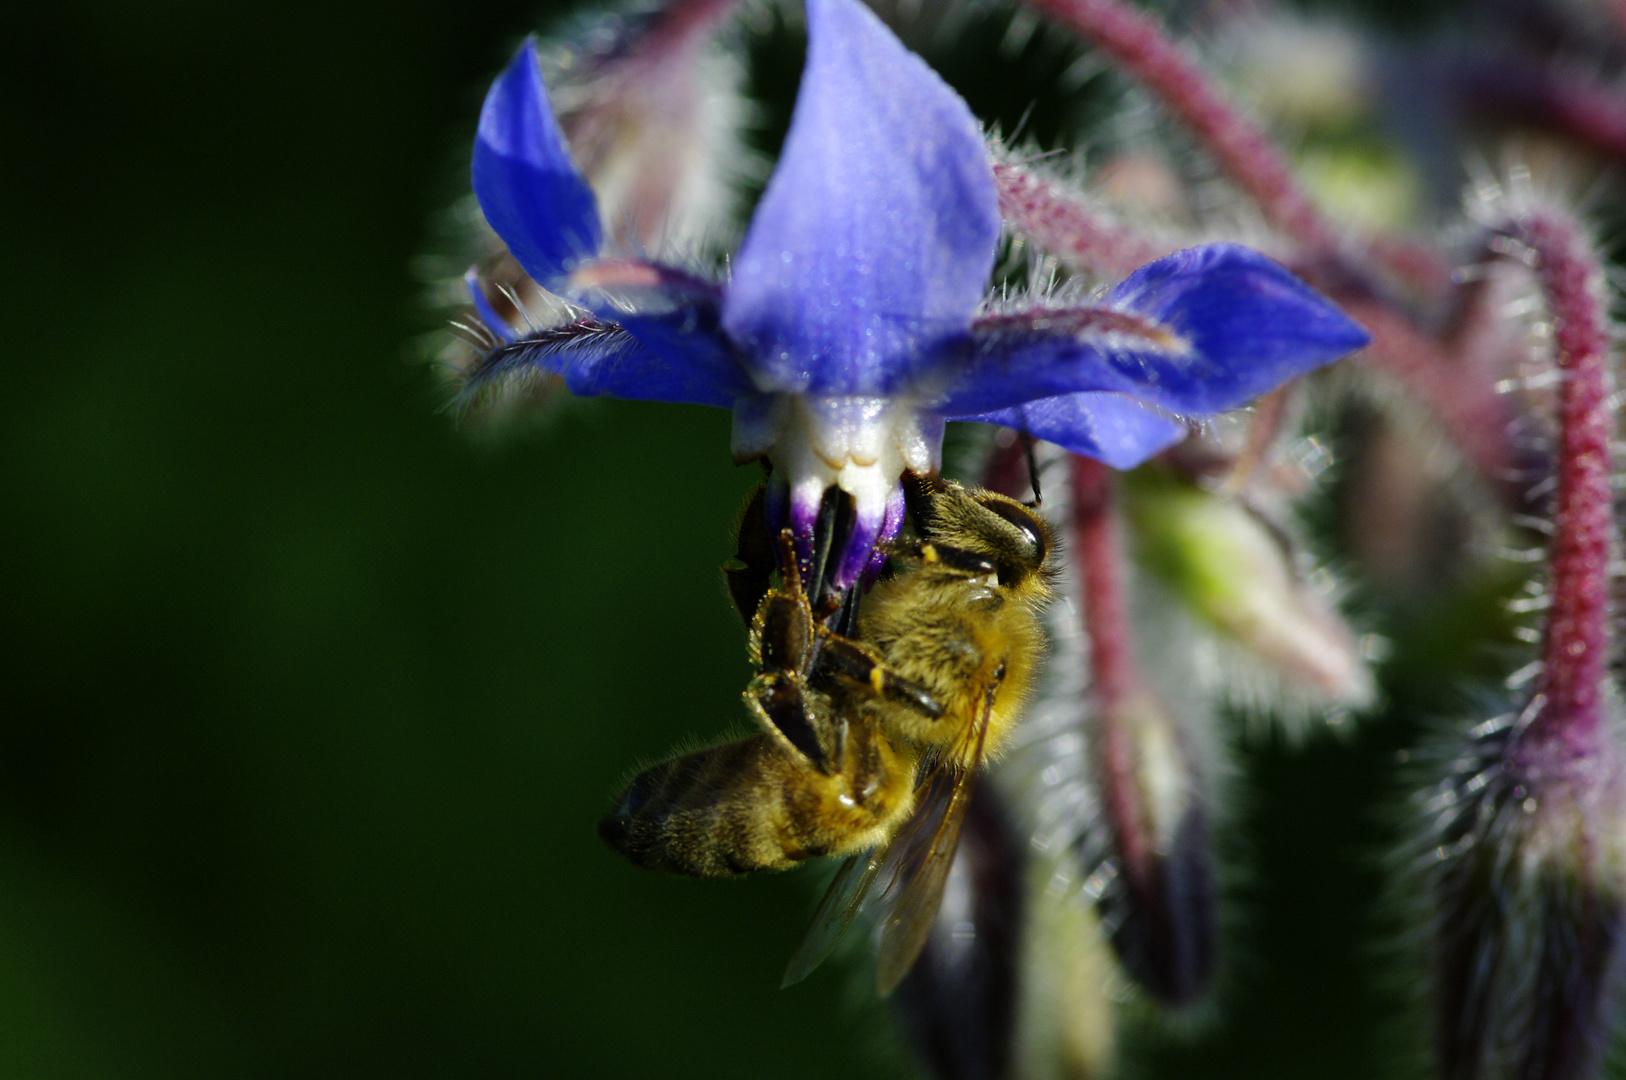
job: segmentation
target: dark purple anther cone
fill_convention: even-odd
[[[985,777],[979,778],[968,808],[964,828],[934,928],[915,966],[896,991],[894,1001],[903,1028],[930,1076],[942,1080],[997,1080],[1010,1075],[1017,1013],[1017,983],[1024,909],[1025,849],[995,788]]]

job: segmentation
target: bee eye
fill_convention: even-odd
[[[992,499],[980,502],[983,507],[1017,529],[1028,545],[1033,565],[1037,566],[1045,561],[1048,554],[1043,527],[1030,509],[1015,503]]]

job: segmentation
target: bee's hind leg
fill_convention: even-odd
[[[831,775],[840,771],[845,755],[847,728],[844,718],[837,716],[823,696],[811,690],[798,672],[766,671],[754,676],[743,695],[747,706],[762,728],[779,742],[783,749],[805,760],[821,773]]]

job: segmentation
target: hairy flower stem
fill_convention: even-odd
[[[1106,280],[1119,280],[1141,265],[1176,250],[1179,245],[1159,244],[1114,221],[1078,195],[1064,191],[1043,175],[1011,162],[999,162],[994,165],[1000,212],[1007,227],[1032,239],[1069,266]]]
[[[1567,136],[1595,152],[1618,161],[1626,158],[1626,101],[1611,87],[1517,57],[1503,55],[1460,61],[1444,68],[1459,108],[1509,122],[1526,124]]]
[[[1365,355],[1427,403],[1480,475],[1496,485],[1507,472],[1506,413],[1491,384],[1415,323],[1375,286],[1371,272],[1341,252],[1338,232],[1295,180],[1289,162],[1263,131],[1245,117],[1193,59],[1164,33],[1156,20],[1116,0],[1027,0],[1030,6],[1060,22],[1105,51],[1160,99],[1166,108],[1204,144],[1220,166],[1254,202],[1267,220],[1301,248],[1287,259],[1308,282],[1334,299],[1374,337]],[[1054,198],[1039,185],[1027,184],[1018,197],[1015,177],[1002,178],[1002,209],[1015,227],[1024,231],[1037,221],[1053,234],[1070,222],[1080,233],[1072,246],[1097,258],[1132,252],[1133,234]],[[1406,280],[1422,276],[1441,282],[1440,262],[1413,245],[1379,242],[1366,245],[1366,254]],[[1069,248],[1062,238],[1043,239],[1036,231],[1034,237],[1066,259]],[[1005,202],[1020,203],[1019,214],[1005,208]]]
[[[1098,706],[1106,711],[1119,706],[1142,686],[1134,654],[1123,579],[1124,559],[1120,544],[1118,516],[1115,505],[1115,480],[1110,468],[1096,461],[1076,455],[1071,457],[1072,470],[1075,559],[1080,572],[1085,627],[1089,637],[1092,685]]]
[[[1529,248],[1555,331],[1555,361],[1561,372],[1556,504],[1549,562],[1550,608],[1541,647],[1543,670],[1535,689],[1546,701],[1525,739],[1561,743],[1576,753],[1591,747],[1604,720],[1603,693],[1609,663],[1609,614],[1613,492],[1611,460],[1612,418],[1609,405],[1608,332],[1603,306],[1601,273],[1575,223],[1553,212],[1537,210],[1510,224],[1505,233]]]
[[[1615,739],[1607,701],[1612,513],[1608,341],[1601,272],[1574,221],[1537,208],[1514,218],[1499,230],[1502,251],[1521,254],[1536,274],[1554,330],[1553,358],[1559,374],[1556,493],[1548,558],[1549,609],[1540,648],[1542,671],[1520,716],[1480,725],[1428,806],[1438,806],[1429,842],[1435,854],[1433,952],[1436,1057],[1444,1080],[1584,1080],[1596,1076],[1611,1029],[1626,921],[1626,766]]]
[[[1223,169],[1249,194],[1271,224],[1314,252],[1330,252],[1337,247],[1337,233],[1296,182],[1287,161],[1269,139],[1228,101],[1195,61],[1165,35],[1156,20],[1116,0],[1027,0],[1029,5],[1066,26],[1113,56],[1128,72],[1155,93],[1167,108],[1207,146]]]
[[[1112,944],[1127,971],[1156,1001],[1173,1006],[1188,1005],[1205,994],[1214,973],[1217,951],[1215,891],[1205,803],[1185,735],[1140,673],[1134,651],[1113,476],[1106,465],[1075,455],[1072,461],[1073,558],[1080,577],[1093,699],[1089,716],[1088,739],[1118,883],[1101,899]]]

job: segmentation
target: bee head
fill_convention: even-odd
[[[926,530],[931,542],[983,559],[995,569],[1001,586],[1018,590],[1041,579],[1054,544],[1049,527],[1033,509],[1001,494],[951,485],[938,492],[932,501],[932,515]]]

